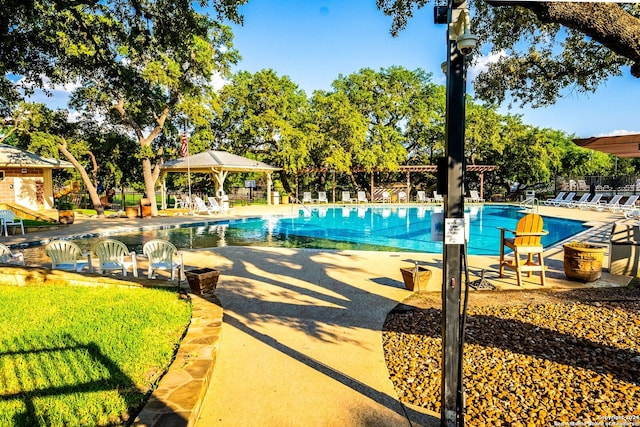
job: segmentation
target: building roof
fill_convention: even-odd
[[[73,168],[74,166],[68,161],[42,157],[34,153],[6,144],[0,144],[0,167],[7,168],[19,168],[32,167],[57,169],[62,168]]]
[[[281,169],[259,161],[223,151],[210,150],[208,151],[169,161],[161,165],[161,170],[171,172],[185,172],[189,170],[193,172],[209,173],[215,171],[250,172],[267,172],[280,170]]]

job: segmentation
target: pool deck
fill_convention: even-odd
[[[183,251],[186,269],[209,267],[220,270],[221,274],[216,293],[224,312],[221,328],[211,328],[211,333],[221,333],[212,359],[213,374],[204,379],[205,389],[192,404],[191,412],[175,425],[217,426],[326,426],[367,425],[371,426],[440,425],[438,415],[400,403],[389,379],[382,348],[382,326],[388,312],[412,293],[404,288],[399,269],[412,266],[416,261],[434,271],[426,291],[439,292],[442,285],[442,254],[318,250],[252,247],[220,247]],[[218,218],[237,218],[268,214],[289,214],[296,211],[295,205],[237,207],[227,214],[212,216],[170,216],[144,219],[106,218],[102,219],[77,217],[74,225],[61,229],[0,238],[3,244],[23,244],[68,236],[82,236],[202,222]],[[588,221],[590,228],[578,236],[576,240],[607,244],[613,221],[625,221],[621,214],[541,206],[539,214]],[[576,288],[587,286],[625,286],[631,278],[607,274],[608,252],[605,256],[603,278],[587,285],[565,280],[562,245],[556,245],[545,250],[547,289]],[[536,277],[525,279],[522,287],[515,286],[515,272],[508,270],[505,278],[498,278],[498,256],[469,256],[471,281],[478,279],[484,269],[486,280],[501,290],[542,289]],[[166,406],[180,414],[180,402],[166,394]],[[142,419],[138,425],[165,425],[157,418],[152,422]],[[219,309],[215,304],[199,300],[198,304],[210,305],[212,311]],[[144,264],[141,259],[140,271],[143,276]]]

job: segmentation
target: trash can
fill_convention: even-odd
[[[272,204],[275,205],[279,205],[280,203],[280,196],[278,192],[276,191],[275,190],[272,194]]]
[[[151,217],[152,213],[151,206],[151,200],[148,198],[141,198],[140,201],[140,217],[143,218],[147,218]]]

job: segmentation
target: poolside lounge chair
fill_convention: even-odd
[[[480,203],[485,201],[482,197],[481,199],[477,190],[469,190],[469,197],[465,198],[466,203],[467,202],[474,203]]]
[[[312,195],[311,192],[304,192],[303,194],[303,198],[302,202],[303,204],[305,203],[309,204],[313,203]]]
[[[598,205],[596,209],[599,211],[603,211],[605,209],[612,211],[619,207],[619,201],[622,199],[623,195],[614,195],[612,199],[607,203],[606,202],[602,202]]]
[[[88,267],[90,272],[92,271],[91,258],[91,254],[88,252],[82,252],[79,246],[72,242],[64,240],[55,240],[46,245],[45,250],[46,255],[51,258],[52,269],[56,269],[63,270],[80,272],[86,267]]]
[[[578,180],[577,183],[577,190],[580,191],[588,191],[589,189],[588,185],[587,185],[585,180]]]
[[[620,212],[624,213],[629,211],[636,207],[636,203],[638,199],[640,196],[636,195],[632,195],[627,198],[627,199],[623,204],[613,208],[614,213],[615,212]]]
[[[318,194],[318,203],[328,203],[326,192],[322,191],[319,191]]]
[[[342,202],[345,203],[352,203],[356,201],[356,199],[351,198],[350,193],[349,191],[343,191],[342,194]]]
[[[387,191],[383,191],[382,194],[382,203],[387,203],[391,202],[391,196],[389,192]]]
[[[425,191],[417,191],[416,196],[416,202],[421,203],[425,203],[427,200]]]
[[[597,192],[592,199],[586,202],[580,204],[577,206],[581,209],[586,209],[588,208],[595,209],[599,206],[600,202],[601,197],[602,199],[602,194],[598,193]]]
[[[582,204],[587,202],[590,196],[590,193],[584,193],[580,198],[579,200],[575,201],[570,201],[566,206],[566,207],[573,208],[580,206]]]
[[[406,203],[408,201],[407,194],[405,191],[400,191],[398,194],[398,202],[404,202]]]
[[[0,263],[17,264],[24,265],[24,254],[21,252],[15,252],[5,245],[0,243]]]
[[[208,200],[207,207],[210,212],[217,213],[224,211],[223,207],[219,204],[216,198],[214,197],[207,196],[207,202]]]
[[[433,191],[433,197],[432,201],[438,203],[443,203],[444,201],[443,197],[442,195],[437,193],[437,191]]]
[[[360,203],[368,203],[368,200],[364,191],[358,191],[357,194],[357,202]]]
[[[555,202],[559,202],[563,200],[566,193],[565,191],[560,191],[555,197],[555,198],[546,199],[544,202],[544,203],[546,206],[550,206],[554,205]]]
[[[4,210],[0,210],[0,219],[3,232],[5,236],[8,236],[8,226],[12,226],[14,229],[14,235],[15,233],[15,227],[19,226],[23,235],[25,234],[23,222],[22,218],[16,216],[16,215],[13,211],[6,209],[2,209]]]
[[[148,278],[150,279],[154,277],[157,270],[168,270],[171,274],[171,281],[175,280],[175,273],[177,269],[179,281],[184,273],[184,267],[182,253],[169,241],[158,239],[153,240],[149,241],[143,245],[143,254],[149,259],[148,270]]]
[[[529,277],[532,277],[532,272],[536,271],[540,273],[541,286],[545,286],[545,268],[543,258],[543,246],[541,242],[541,237],[549,233],[543,229],[543,221],[541,216],[537,214],[527,214],[517,222],[516,230],[508,230],[498,226],[501,232],[500,241],[500,278],[504,277],[504,268],[506,267],[516,271],[517,283],[521,287],[522,280],[521,276],[523,272],[527,272]],[[513,259],[506,260],[505,256],[505,246],[513,251]],[[513,238],[505,238],[505,232],[513,233]],[[536,264],[533,259],[536,254],[538,258],[538,263]],[[524,255],[528,257],[524,262],[520,257]]]
[[[201,213],[205,213],[205,212],[210,215],[212,214],[221,212],[221,208],[217,209],[207,206],[201,198],[197,196],[193,196],[194,206],[194,211],[199,214]]]
[[[573,200],[575,196],[576,192],[569,192],[564,199],[559,201],[555,201],[553,204],[554,206],[559,207],[563,206],[565,207],[569,205]]]
[[[104,271],[117,270],[121,271],[123,276],[127,276],[127,270],[131,268],[134,277],[138,277],[137,263],[135,252],[129,250],[125,244],[117,240],[111,239],[106,239],[100,241],[93,246],[93,252],[98,260],[98,273],[102,275]]]

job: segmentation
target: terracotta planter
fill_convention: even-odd
[[[431,270],[424,267],[418,266],[418,271],[416,275],[416,268],[414,267],[400,268],[401,272],[406,289],[413,291],[415,290],[424,292],[427,290],[427,286],[432,274]],[[419,289],[413,289],[417,287]]]
[[[581,247],[570,245],[563,245],[564,251],[564,270],[565,274],[569,280],[579,281],[584,283],[596,281],[601,277],[603,256],[605,248],[601,246],[587,244]]]
[[[75,214],[74,210],[60,210],[58,211],[59,223],[62,224],[73,224],[75,219]]]
[[[220,273],[218,270],[209,268],[204,268],[195,270],[184,272],[192,292],[198,295],[215,291]]]

